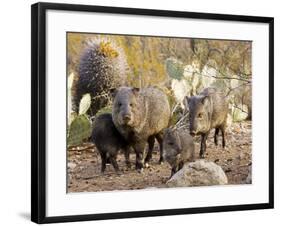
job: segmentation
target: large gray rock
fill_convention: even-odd
[[[170,180],[167,181],[167,186],[170,187],[177,187],[198,186],[221,185],[224,185],[228,183],[227,177],[221,167],[216,164],[212,162],[208,162],[204,160],[197,160],[197,161],[186,164],[185,164],[183,168],[175,174],[173,176]]]

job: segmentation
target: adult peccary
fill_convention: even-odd
[[[160,90],[154,87],[143,88],[143,89],[128,87],[121,87],[116,90],[112,90],[112,94],[114,98],[113,103],[113,111],[112,109],[113,122],[118,130],[127,141],[131,144],[135,151],[136,155],[136,169],[141,171],[143,169],[144,163],[148,164],[148,163],[152,156],[152,151],[155,139],[156,138],[160,145],[160,164],[163,160],[162,152],[163,148],[162,145],[163,135],[162,130],[168,127],[170,116],[170,106],[166,95]],[[145,161],[144,158],[144,151],[147,141],[149,144],[149,149]]]
[[[189,110],[190,132],[192,136],[199,134],[201,135],[200,157],[204,158],[205,153],[206,149],[206,141],[211,129],[215,127],[215,132],[214,141],[217,146],[217,137],[220,130],[222,134],[222,143],[223,149],[225,146],[225,131],[227,123],[228,103],[227,97],[225,95],[214,88],[205,88],[199,95],[190,97],[190,98],[187,97],[188,108]]]
[[[164,131],[163,144],[163,154],[164,160],[168,162],[172,168],[171,171],[171,177],[178,171],[181,169],[186,162],[192,162],[194,159],[194,144],[193,139],[187,131],[183,129],[173,128],[169,128]]]
[[[110,162],[113,166],[116,172],[119,172],[119,168],[116,159],[119,150],[122,149],[124,152],[127,166],[130,167],[129,152],[130,150],[128,144],[124,138],[120,134],[117,129],[116,129],[112,119],[112,115],[110,113],[106,113],[100,115],[95,119],[93,127],[91,139],[97,148],[100,154],[102,162],[101,165],[101,172],[103,173],[105,170],[107,162]]]

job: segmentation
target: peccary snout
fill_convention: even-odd
[[[123,117],[123,121],[125,122],[129,122],[131,119],[131,115],[129,114],[125,114]]]

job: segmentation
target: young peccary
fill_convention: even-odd
[[[225,132],[227,120],[228,106],[228,101],[224,94],[218,91],[214,88],[205,88],[199,95],[188,98],[187,96],[187,101],[189,110],[190,124],[190,134],[193,136],[199,134],[201,135],[200,157],[203,158],[206,150],[206,141],[211,129],[215,127],[215,132],[214,141],[217,146],[217,136],[220,129],[222,133],[222,143],[223,149],[225,146]]]
[[[163,143],[163,152],[164,160],[168,162],[172,168],[171,173],[171,177],[178,171],[183,167],[184,163],[193,161],[194,159],[194,144],[193,139],[189,134],[188,132],[182,129],[172,128],[170,128],[165,130],[164,134]]]
[[[162,151],[163,129],[167,128],[170,117],[170,106],[167,97],[163,92],[156,88],[152,87],[142,89],[129,87],[121,87],[117,90],[112,90],[112,94],[114,98],[113,103],[113,112],[112,110],[113,122],[118,130],[134,149],[136,153],[136,170],[142,171],[144,163],[148,163],[152,156],[152,151],[155,139],[156,138],[160,145],[160,162],[163,162]],[[144,150],[147,141],[149,144],[149,149],[146,157],[144,161]]]
[[[96,146],[100,154],[102,162],[101,167],[101,172],[103,173],[106,167],[106,163],[109,161],[113,166],[116,172],[119,172],[119,168],[116,160],[118,152],[121,148],[124,152],[127,166],[130,167],[129,152],[129,147],[125,139],[123,138],[115,127],[112,119],[112,115],[110,113],[106,113],[100,115],[95,119],[91,139]]]

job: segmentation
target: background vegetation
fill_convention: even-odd
[[[67,45],[68,75],[71,80],[68,94],[70,98],[68,103],[71,104],[71,94],[75,96],[75,85],[79,75],[79,65],[81,57],[85,49],[89,48],[89,42],[98,41],[101,51],[111,57],[122,56],[122,62],[127,62],[122,65],[125,69],[125,84],[129,86],[142,87],[146,87],[152,85],[157,86],[163,90],[168,96],[172,107],[176,105],[181,109],[184,109],[184,97],[198,94],[206,87],[216,87],[223,91],[230,99],[230,120],[239,121],[246,119],[251,119],[251,111],[252,107],[251,96],[252,64],[251,58],[252,50],[252,43],[248,41],[222,40],[213,40],[189,38],[175,38],[136,36],[113,35],[103,35],[80,33],[68,33],[67,40]],[[110,111],[110,103],[103,109],[96,109],[101,112]],[[69,121],[76,117],[71,117],[71,106],[69,106]]]

